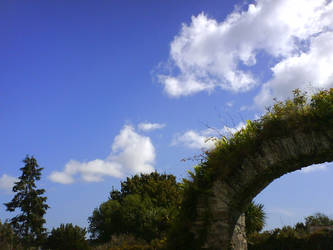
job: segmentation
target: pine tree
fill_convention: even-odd
[[[23,174],[19,177],[19,181],[13,186],[13,190],[16,194],[11,202],[3,204],[7,207],[7,211],[13,212],[17,209],[21,209],[21,213],[11,219],[10,222],[15,232],[25,246],[27,247],[40,245],[46,235],[46,229],[42,227],[46,220],[43,217],[49,207],[46,203],[47,197],[40,196],[46,191],[43,189],[36,189],[35,181],[40,181],[42,168],[39,167],[35,158],[27,156],[23,161],[25,165],[21,170]]]

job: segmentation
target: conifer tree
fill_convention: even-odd
[[[46,220],[43,217],[49,207],[46,203],[47,197],[43,197],[42,195],[46,191],[43,189],[37,189],[36,186],[35,181],[40,181],[42,168],[39,167],[35,158],[27,156],[23,161],[26,165],[21,169],[22,174],[13,187],[13,192],[16,193],[11,202],[3,204],[7,207],[7,211],[13,212],[18,208],[21,212],[10,220],[10,222],[15,232],[25,246],[27,247],[40,245],[46,235],[46,229],[42,227]]]

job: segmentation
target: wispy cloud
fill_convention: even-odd
[[[234,103],[233,101],[230,101],[225,104],[229,107],[233,107]]]
[[[155,123],[151,123],[147,122],[149,123],[139,123],[138,125],[138,129],[142,131],[150,131],[158,129],[161,129],[165,127],[166,126],[165,124]]]
[[[6,192],[10,192],[12,190],[14,183],[18,181],[18,179],[14,177],[4,174],[0,177],[0,189],[6,191]]]
[[[179,134],[175,135],[172,141],[171,145],[182,145],[189,148],[198,149],[202,149],[207,150],[214,148],[215,144],[215,139],[220,136],[225,136],[229,137],[230,136],[245,126],[244,122],[240,122],[239,124],[234,127],[229,127],[225,126],[221,129],[215,129],[209,128],[201,131],[189,130],[182,134]]]
[[[49,177],[52,181],[64,184],[69,184],[75,182],[75,176],[79,175],[83,181],[90,182],[96,182],[103,181],[104,176],[110,176],[118,178],[122,177],[127,174],[148,173],[154,171],[155,149],[149,137],[138,134],[132,126],[126,125],[115,138],[112,146],[112,150],[109,156],[105,159],[97,159],[86,162],[81,162],[72,160],[67,163],[63,171],[53,171]]]
[[[275,213],[290,217],[294,216],[295,214],[291,211],[286,209],[280,208],[271,208],[266,211],[269,213]]]
[[[209,137],[203,135],[203,131],[199,132],[197,132],[193,130],[189,130],[185,132],[185,133],[177,135],[173,138],[171,145],[182,145],[189,148],[196,149],[210,149],[214,147],[214,140],[210,139],[209,138]]]
[[[268,105],[272,97],[284,98],[295,88],[305,88],[310,82],[314,88],[323,88],[333,86],[333,27],[333,1],[321,0],[301,0],[297,1],[281,0],[256,0],[253,4],[249,4],[247,10],[237,9],[224,19],[221,23],[203,13],[192,17],[191,24],[183,24],[181,29],[170,44],[170,58],[164,73],[160,72],[157,76],[165,91],[170,97],[177,97],[189,95],[204,91],[213,91],[216,87],[235,92],[248,91],[260,83],[253,70],[257,62],[259,53],[265,53],[272,59],[273,65],[268,65],[265,70],[271,70],[273,77],[263,85],[259,94],[255,99],[255,103],[260,106]]]

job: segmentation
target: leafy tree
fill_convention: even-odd
[[[47,197],[40,196],[46,191],[43,189],[37,189],[36,186],[35,181],[40,181],[42,168],[39,167],[35,158],[27,156],[23,161],[25,165],[21,170],[23,174],[19,177],[19,181],[13,186],[13,190],[16,194],[10,203],[4,203],[8,211],[12,212],[17,209],[21,209],[21,213],[11,219],[10,222],[15,232],[25,246],[36,246],[40,244],[45,237],[45,228],[42,227],[46,220],[43,217],[49,207],[45,202]]]
[[[305,218],[305,225],[308,230],[310,226],[328,226],[333,225],[333,220],[332,220],[327,216],[324,214],[320,213],[316,213],[316,214],[309,216]]]
[[[51,233],[46,242],[46,249],[57,250],[69,249],[74,250],[82,250],[89,249],[89,247],[88,243],[85,238],[86,233],[86,229],[78,226],[74,226],[70,223],[65,225],[61,223],[60,227],[52,229]]]
[[[136,237],[143,239],[149,242],[153,239],[158,238],[162,238],[170,227],[173,220],[178,213],[182,197],[182,189],[181,184],[177,183],[175,176],[155,172],[148,174],[136,175],[121,183],[121,191],[113,189],[110,194],[109,200],[103,203],[93,211],[93,215],[88,219],[90,223],[89,230],[92,234],[92,238],[96,239],[103,242],[109,241],[112,235],[127,234],[131,234]]]

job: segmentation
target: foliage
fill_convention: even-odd
[[[136,175],[121,183],[121,190],[112,190],[108,201],[104,202],[97,208],[93,211],[93,215],[88,219],[90,223],[89,230],[92,234],[92,238],[101,242],[106,242],[110,240],[111,236],[122,234],[130,234],[137,238],[150,242],[154,239],[161,239],[166,234],[179,210],[182,197],[182,186],[176,181],[176,177],[172,175],[161,174],[154,172],[149,174]]]
[[[246,227],[246,234],[249,235],[256,232],[260,232],[263,228],[265,224],[266,215],[265,214],[263,208],[264,207],[263,204],[257,204],[253,202],[251,202],[245,213]]]
[[[92,249],[95,250],[149,250],[158,249],[160,248],[155,248],[151,245],[149,245],[143,240],[138,239],[133,236],[133,235],[122,234],[120,235],[114,235],[112,236],[110,241],[101,245],[94,246]]]
[[[257,153],[260,147],[265,141],[283,137],[296,132],[301,132],[306,133],[313,130],[331,128],[333,124],[333,87],[332,89],[320,91],[309,98],[306,94],[297,89],[293,91],[293,98],[283,102],[275,100],[275,104],[271,107],[267,109],[267,111],[260,119],[252,121],[248,121],[245,127],[235,133],[229,138],[224,136],[215,142],[215,148],[207,152],[202,158],[200,163],[194,168],[194,172],[190,172],[191,180],[184,180],[184,196],[179,217],[171,233],[172,245],[179,245],[185,248],[194,249],[198,246],[202,245],[207,235],[207,230],[202,230],[196,240],[190,230],[193,222],[197,216],[196,206],[199,198],[205,199],[211,191],[211,185],[218,179],[226,179],[238,170],[248,155],[253,155]],[[210,221],[210,216],[207,211],[206,220],[206,224]],[[311,163],[321,162],[315,159],[310,159]],[[239,197],[242,199],[247,197]]]
[[[89,249],[89,247],[88,243],[85,238],[86,233],[86,229],[78,226],[74,226],[70,223],[71,224],[65,224],[67,225],[62,224],[57,228],[53,228],[46,242],[46,249],[57,250],[69,249],[74,250],[82,250]]]
[[[248,241],[249,245],[249,250],[261,250],[268,249],[285,250],[302,249],[306,250],[321,249],[333,249],[333,232],[330,228],[332,225],[333,220],[322,214],[318,213],[316,214],[305,218],[305,223],[297,223],[294,227],[286,226],[281,229],[278,228],[270,231],[266,231],[262,233],[252,233],[249,237]],[[319,230],[311,231],[311,226],[321,226]],[[329,227],[322,227],[327,226]]]
[[[305,226],[308,230],[311,226],[329,226],[333,225],[333,220],[331,219],[327,216],[321,213],[316,213],[316,214],[309,216],[305,218]]]
[[[2,224],[0,220],[0,250],[5,250],[12,249],[14,248],[18,250],[23,249],[17,242],[17,238],[10,224],[6,222]]]
[[[45,202],[47,197],[40,196],[46,191],[43,189],[37,189],[35,182],[40,180],[42,168],[39,167],[35,158],[27,156],[23,161],[25,165],[21,170],[23,174],[19,177],[19,181],[13,186],[13,190],[16,194],[10,203],[4,203],[8,211],[13,212],[17,209],[21,209],[21,213],[11,219],[10,222],[16,234],[25,246],[39,246],[45,237],[45,228],[42,227],[46,220],[43,217],[49,207]]]

